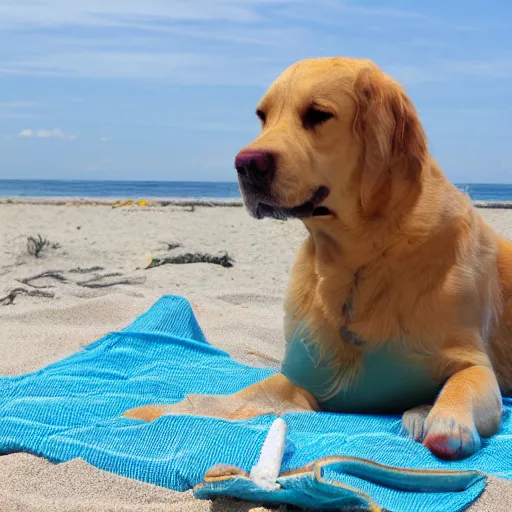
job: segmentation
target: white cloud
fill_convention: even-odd
[[[24,129],[19,132],[18,137],[27,138],[27,137],[46,138],[52,138],[70,140],[76,140],[76,135],[72,134],[66,134],[61,129],[56,128],[54,129],[41,129],[37,130],[29,129]]]
[[[260,125],[255,115],[252,124],[228,123],[230,122],[202,121],[203,120],[184,122],[183,123],[175,122],[166,123],[166,126],[173,128],[178,128],[184,131],[195,131],[218,132],[229,132],[240,133],[240,132],[257,134],[260,129]]]
[[[480,76],[490,78],[508,78],[512,77],[512,57],[510,56],[503,58],[498,58],[486,60],[450,61],[445,62],[445,66],[460,74]]]
[[[438,80],[440,75],[449,80],[456,76],[474,76],[489,73],[498,79],[512,75],[509,60],[461,63],[452,41],[458,20],[440,19],[424,14],[429,11],[419,3],[410,9],[385,8],[376,0],[362,3],[355,0],[149,0],[92,0],[81,2],[70,0],[20,0],[5,2],[0,1],[0,29],[6,53],[0,49],[0,74],[165,81],[172,84],[266,86],[289,64],[304,57],[342,54],[370,57],[389,69],[396,68],[409,84],[427,83]],[[441,60],[450,58],[449,51],[453,51],[454,67]],[[440,41],[449,42],[445,49],[440,48]],[[468,22],[460,18],[461,27]],[[416,42],[411,43],[411,30]]]
[[[37,131],[36,136],[40,138],[56,138],[61,139],[76,140],[76,135],[69,134],[65,134],[62,130],[58,129],[41,129]]]
[[[412,86],[423,83],[434,82],[441,82],[446,79],[446,75],[434,71],[432,65],[421,68],[419,67],[408,65],[393,65],[384,65],[382,66],[385,71],[406,86]]]
[[[166,53],[124,52],[103,50],[72,53],[49,54],[33,60],[28,59],[7,65],[0,63],[0,73],[19,75],[29,74],[40,75],[109,78],[146,79],[155,79],[177,84],[244,85],[255,85],[266,86],[283,69],[284,64],[277,64],[253,57],[183,53]],[[290,64],[295,59],[291,59],[285,64]]]
[[[96,162],[90,162],[86,163],[82,166],[82,170],[88,173],[92,173],[109,171],[118,170],[118,165],[113,160],[109,159],[102,159]]]
[[[382,26],[384,19],[414,20],[420,16],[416,12],[358,6],[356,1],[342,2],[331,0],[187,0],[90,0],[86,2],[63,0],[18,0],[14,2],[0,2],[0,27],[7,36],[4,45],[12,50],[0,55],[0,74],[23,75],[39,75],[157,80],[177,84],[226,85],[251,85],[266,86],[287,65],[305,56],[327,53],[332,45],[332,36],[303,23],[297,16],[309,20],[324,17],[345,27],[362,18],[376,20]],[[338,39],[335,53],[340,52]]]
[[[29,108],[34,106],[34,102],[20,101],[9,101],[5,102],[0,102],[0,109],[24,109]]]
[[[47,28],[73,25],[94,26],[118,26],[129,25],[134,22],[156,21],[160,24],[171,21],[221,21],[243,23],[249,23],[262,20],[258,7],[273,5],[300,4],[304,0],[149,0],[145,2],[138,0],[90,0],[86,2],[63,0],[39,0],[37,3],[29,0],[20,0],[0,6],[0,27],[25,29],[38,27]]]
[[[31,119],[38,118],[42,117],[42,116],[31,114],[22,114],[10,112],[4,112],[0,111],[0,119],[5,120],[10,120]]]
[[[294,6],[287,6],[280,10],[281,13],[293,18],[318,21],[323,23],[334,24],[344,24],[352,21],[356,18],[374,18],[380,21],[384,19],[391,19],[395,22],[400,21],[422,20],[425,21],[427,17],[415,11],[398,9],[385,7],[365,6],[358,5],[356,1],[348,2],[337,0],[316,0],[314,3],[302,2]]]
[[[30,119],[40,117],[39,113],[34,113],[34,109],[32,107],[36,105],[32,102],[24,101],[0,101],[0,119]]]

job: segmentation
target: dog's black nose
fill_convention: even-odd
[[[244,178],[256,183],[268,182],[272,180],[275,172],[275,159],[272,153],[262,150],[243,150],[235,157],[235,167],[240,177]]]

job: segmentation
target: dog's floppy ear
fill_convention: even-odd
[[[354,90],[357,108],[354,124],[355,129],[364,142],[364,160],[361,181],[361,203],[364,212],[368,214],[378,208],[377,193],[382,191],[385,185],[390,186],[391,172],[405,173],[405,178],[418,178],[428,153],[426,136],[414,106],[402,88],[389,77],[378,69],[366,68],[359,72],[354,84]]]

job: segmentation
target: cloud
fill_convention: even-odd
[[[33,108],[35,105],[35,103],[26,101],[0,101],[0,119],[30,119],[40,117],[38,113],[34,114]]]
[[[244,85],[266,86],[283,69],[283,65],[252,57],[207,54],[181,53],[158,53],[106,51],[98,52],[93,51],[72,53],[49,54],[33,60],[27,59],[7,65],[0,63],[0,73],[17,75],[70,76],[76,77],[117,78],[149,80],[154,79],[175,84]]]
[[[207,0],[155,0],[144,2],[137,0],[90,0],[86,2],[71,2],[67,0],[21,0],[0,5],[0,25],[8,52],[0,50],[0,75],[59,76],[123,79],[156,80],[177,84],[267,86],[284,67],[305,56],[323,55],[332,48],[339,52],[340,39],[350,45],[350,38],[342,32],[347,26],[351,31],[357,23],[367,30],[367,20],[384,28],[386,20],[398,20],[405,23],[422,19],[422,15],[413,11],[359,5],[357,1],[347,2],[328,0]],[[332,35],[308,24],[314,21],[331,24],[335,21],[340,28],[334,45]]]
[[[425,21],[427,16],[415,11],[384,7],[363,6],[357,5],[357,2],[347,2],[336,0],[317,0],[313,3],[301,2],[297,5],[283,7],[280,11],[281,14],[294,18],[309,20],[330,24],[336,24],[349,22],[355,19],[376,19],[381,22],[385,19],[390,19],[395,22],[417,20]]]
[[[35,105],[33,102],[21,101],[10,101],[6,102],[0,102],[0,109],[24,109],[32,107]]]
[[[155,0],[144,2],[137,0],[90,0],[86,2],[71,2],[67,0],[40,0],[36,2],[19,1],[0,5],[0,26],[17,29],[62,27],[71,25],[94,26],[121,26],[142,21],[162,23],[173,21],[221,21],[243,23],[252,23],[262,19],[262,15],[258,12],[260,7],[265,6],[293,4],[301,4],[302,0],[171,0]]]
[[[362,7],[354,5],[348,5],[346,4],[339,7],[340,12],[354,13],[365,16],[386,17],[397,19],[424,19],[426,16],[414,11],[391,8],[373,7]]]
[[[254,122],[250,124],[231,123],[227,122],[205,121],[200,120],[180,123],[176,122],[166,123],[166,126],[173,128],[178,128],[184,131],[198,131],[213,132],[252,133],[256,134],[260,129],[260,124],[254,115]]]
[[[487,73],[494,78],[508,78],[512,72],[508,57],[501,58],[496,51],[488,61],[462,62],[460,57],[468,53],[465,45],[453,41],[453,34],[459,25],[468,31],[473,23],[480,30],[487,30],[488,20],[477,24],[474,18],[436,17],[435,11],[422,4],[415,4],[413,10],[384,7],[375,0],[366,2],[334,0],[152,0],[90,0],[86,2],[63,0],[19,0],[0,3],[0,28],[4,44],[0,50],[0,75],[150,80],[182,85],[266,86],[289,64],[304,57],[343,54],[372,58],[387,69],[398,69],[407,84],[416,85],[463,77],[475,78]]]
[[[55,138],[62,139],[75,140],[76,139],[76,135],[68,134],[66,134],[59,129],[49,129],[51,130],[44,129],[40,129],[42,130],[38,130],[36,136],[40,138]]]
[[[443,58],[433,59],[421,66],[396,64],[383,65],[384,70],[390,74],[395,78],[407,86],[431,83],[454,82],[462,80],[467,80],[471,78],[481,78],[497,80],[510,80],[512,77],[512,57],[506,56],[483,61],[475,60],[448,60]]]
[[[76,140],[76,135],[72,134],[66,134],[61,130],[56,128],[54,129],[41,129],[37,130],[29,129],[24,129],[19,132],[18,137],[25,138],[31,137],[42,138],[52,138],[70,140]]]
[[[89,162],[82,165],[82,170],[88,173],[104,172],[107,171],[118,170],[118,166],[113,160],[109,159],[102,159],[96,162]]]
[[[10,120],[29,119],[39,118],[43,117],[43,116],[31,114],[18,113],[10,112],[4,112],[0,111],[0,119]]]
[[[392,64],[387,66],[383,65],[383,69],[401,83],[406,86],[412,86],[429,82],[442,81],[442,75],[433,71],[431,67],[420,68],[415,66],[395,64],[395,65]]]
[[[496,79],[503,78],[512,78],[512,56],[505,56],[505,57],[486,60],[457,60],[445,62],[445,66],[453,71],[466,75],[470,75]]]

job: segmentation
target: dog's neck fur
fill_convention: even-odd
[[[362,216],[350,226],[341,219],[308,219],[304,222],[310,234],[307,244],[313,256],[316,285],[315,294],[332,326],[348,338],[351,333],[366,335],[359,330],[376,303],[385,299],[398,296],[406,273],[415,269],[415,260],[423,258],[426,250],[431,256],[432,267],[449,267],[455,262],[458,236],[466,227],[466,216],[471,208],[469,200],[455,187],[446,187],[446,179],[434,161],[430,160],[424,172],[429,173],[428,180],[421,180],[416,184],[417,190],[412,190],[399,209],[400,217],[393,213],[393,203],[398,196],[392,197],[386,215],[379,215],[369,218]],[[407,337],[406,319],[398,320],[399,329],[394,329],[393,335],[397,337]],[[369,343],[385,343],[386,339],[372,340],[370,335]],[[355,336],[356,345],[363,344],[360,336]],[[409,218],[415,218],[414,226],[409,226]],[[418,224],[418,218],[423,219],[422,225]]]
[[[305,219],[304,223],[310,234],[315,250],[317,269],[321,274],[321,267],[327,267],[340,262],[355,275],[361,268],[378,262],[395,245],[406,240],[411,229],[415,245],[409,244],[400,247],[400,256],[416,253],[419,247],[450,227],[456,230],[457,221],[472,208],[471,202],[453,185],[447,187],[447,180],[442,171],[433,159],[429,158],[422,173],[415,182],[394,180],[397,184],[386,202],[379,205],[378,212],[368,216],[363,213],[360,206],[357,214],[350,219],[346,219],[341,215],[336,219],[323,220],[315,218]],[[421,227],[416,220],[413,227],[409,227],[409,220],[413,215],[422,219]],[[338,210],[342,210],[344,205],[340,205]]]

